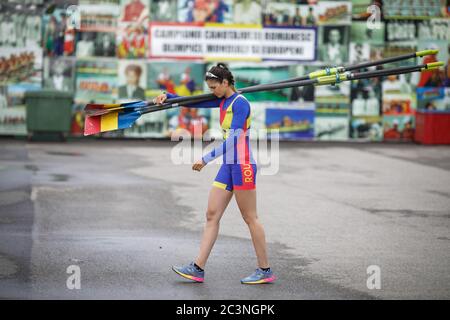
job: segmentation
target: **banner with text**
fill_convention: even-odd
[[[254,61],[267,60],[279,60],[312,61],[316,60],[316,28],[310,27],[281,28],[277,27],[264,28],[260,25],[244,25],[207,23],[203,24],[169,23],[150,23],[149,34],[150,45],[149,58],[156,58],[201,59],[210,60],[250,60]]]

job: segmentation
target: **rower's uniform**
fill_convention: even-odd
[[[206,164],[222,155],[223,157],[223,162],[215,179],[213,186],[229,191],[238,190],[248,190],[255,189],[256,185],[256,176],[257,170],[256,163],[253,158],[250,147],[249,132],[251,120],[251,114],[250,105],[246,98],[236,92],[232,96],[203,102],[188,104],[184,106],[194,108],[220,108],[220,125],[224,132],[224,143],[201,158]],[[174,98],[178,95],[167,93],[167,98]]]

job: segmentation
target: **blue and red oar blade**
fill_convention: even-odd
[[[148,103],[145,101],[134,101],[130,102],[122,103],[102,104],[92,103],[86,105],[84,110],[103,109],[109,109],[119,107],[124,107],[130,105],[142,103]]]
[[[89,110],[109,109],[114,108],[121,106],[121,104],[97,104],[93,103],[91,104],[87,104],[84,109],[85,112]]]
[[[84,109],[86,115],[92,116],[96,115],[100,115],[108,113],[112,111],[122,110],[132,108],[139,108],[143,107],[148,106],[148,102],[146,101],[132,101],[134,102],[130,102],[118,104],[87,104]]]
[[[106,114],[93,116],[86,115],[85,119],[84,134],[85,136],[99,133],[104,132],[128,128],[132,126],[133,124],[142,114],[138,111],[127,111],[122,110],[118,111],[112,111]]]

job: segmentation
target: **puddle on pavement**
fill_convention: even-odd
[[[82,154],[78,152],[74,152],[58,151],[46,151],[46,153],[50,155],[67,156],[82,156]]]
[[[59,182],[64,182],[69,180],[70,176],[65,174],[51,174],[52,178],[52,181]]]

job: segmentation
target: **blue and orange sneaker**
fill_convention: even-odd
[[[241,283],[244,284],[258,284],[271,283],[273,282],[277,279],[271,270],[267,271],[265,271],[260,268],[257,268],[254,273],[249,276],[245,278],[241,279]]]
[[[180,267],[172,266],[172,270],[184,278],[192,280],[196,282],[203,282],[204,280],[204,271],[199,271],[195,266],[193,261],[189,265]]]

